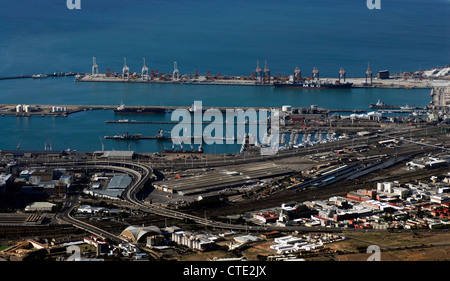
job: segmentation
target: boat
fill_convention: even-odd
[[[401,106],[400,109],[405,110],[413,110],[416,108],[413,106],[409,106],[407,103],[405,106]]]
[[[142,134],[137,134],[131,135],[127,133],[123,134],[117,134],[113,136],[105,136],[105,139],[124,140],[139,140],[142,136]]]
[[[161,114],[165,114],[165,109],[161,107],[151,107],[131,106],[125,106],[122,102],[118,107],[114,109],[114,113],[125,114],[141,113],[148,114],[155,114],[159,113]]]
[[[300,81],[296,82],[294,81],[290,81],[288,82],[278,82],[274,83],[274,87],[281,88],[289,88],[310,89],[348,89],[352,88],[353,84],[353,83],[349,82],[341,83],[337,81],[334,83],[328,81],[324,82],[325,81]]]
[[[372,104],[368,107],[370,108],[387,109],[397,109],[401,108],[399,106],[389,105],[385,104],[385,103],[380,101],[379,99],[376,104]]]

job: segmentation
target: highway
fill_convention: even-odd
[[[125,242],[127,241],[118,236],[111,233],[105,231],[94,226],[84,222],[76,219],[71,216],[71,213],[78,204],[78,197],[75,199],[68,197],[61,210],[57,215],[57,219],[65,222],[92,234],[103,239],[107,239],[107,238],[119,243]]]

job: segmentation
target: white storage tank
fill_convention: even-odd
[[[23,110],[22,104],[21,106],[20,104],[16,106],[16,112],[22,112]]]

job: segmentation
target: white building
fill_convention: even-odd
[[[54,207],[55,209],[56,204],[51,203],[47,202],[34,202],[29,204],[25,207],[25,211],[31,211],[29,212],[40,211],[53,211]]]
[[[77,211],[81,213],[85,213],[92,214],[99,213],[104,211],[104,208],[100,207],[95,207],[88,205],[80,205],[82,206],[78,207]]]
[[[183,231],[172,232],[172,239],[175,243],[189,247],[189,248],[203,251],[206,250],[214,245],[215,245],[215,243],[209,239],[200,236],[200,237],[191,232]]]

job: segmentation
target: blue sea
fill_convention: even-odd
[[[350,77],[363,77],[369,61],[373,72],[386,69],[393,73],[438,67],[449,64],[450,52],[450,0],[381,0],[381,9],[368,10],[365,0],[358,0],[216,1],[197,0],[191,1],[145,1],[81,0],[81,9],[68,10],[65,0],[18,1],[2,0],[0,4],[0,77],[59,72],[91,72],[92,57],[96,57],[100,72],[112,71],[121,72],[124,56],[131,72],[140,72],[144,56],[148,67],[164,73],[172,73],[175,60],[181,73],[193,74],[196,69],[202,75],[208,71],[225,75],[249,75],[255,69],[257,59],[262,67],[266,59],[272,74],[289,75],[298,65],[305,76],[316,66],[322,77],[335,77],[342,66]],[[336,91],[303,92],[265,87],[124,84],[118,83],[75,83],[72,76],[59,78],[0,80],[0,104],[100,104],[114,105],[123,102],[129,105],[176,105],[189,106],[196,100],[202,101],[204,106],[309,106],[313,104],[334,109],[365,109],[379,99],[389,104],[422,106],[429,103],[429,90],[359,89],[340,92]],[[93,111],[74,114],[66,118],[40,117],[0,117],[0,149],[15,149],[19,142],[21,149],[43,150],[45,143],[51,142],[53,150],[72,148],[79,151],[101,150],[100,137],[125,132],[155,135],[161,125],[104,124],[106,120],[122,118],[111,111]],[[155,152],[170,144],[153,141],[126,143],[103,140],[106,149],[131,149],[141,152]],[[240,146],[221,146],[205,147],[206,152],[236,152]],[[153,117],[134,116],[130,119],[146,118],[146,120],[167,119],[171,116]],[[163,130],[170,130],[170,126],[165,124]]]

